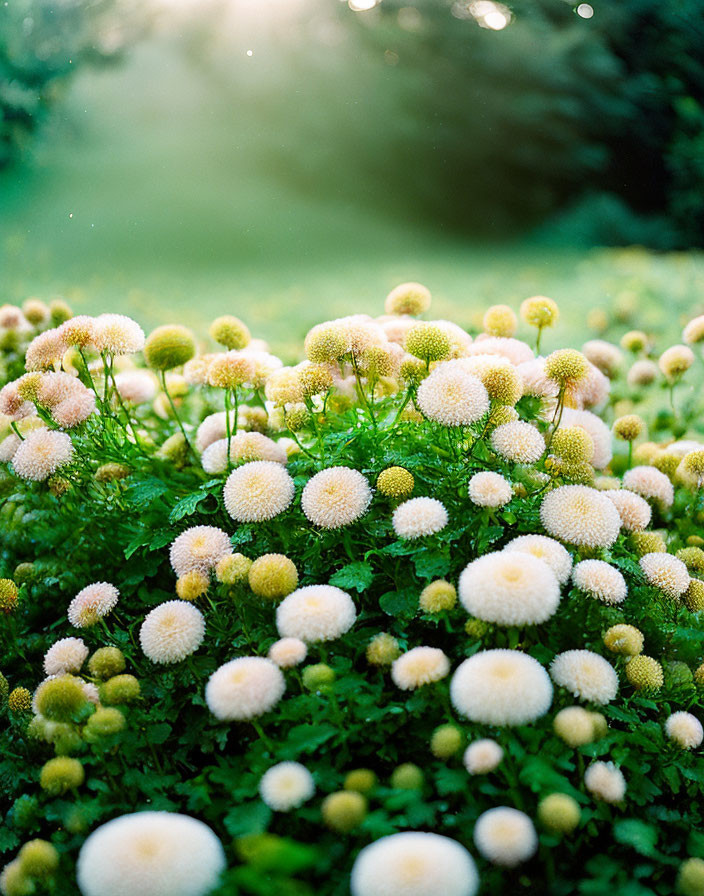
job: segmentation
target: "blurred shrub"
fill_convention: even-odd
[[[118,0],[15,0],[0,7],[0,167],[8,163],[18,151],[27,144],[28,137],[60,93],[61,85],[70,74],[90,63],[103,63],[116,58],[134,39],[144,23],[143,15],[136,16],[133,8]]]

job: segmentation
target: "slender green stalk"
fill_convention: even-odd
[[[184,427],[175,405],[167,387],[165,371],[160,371],[162,388],[167,397],[170,406],[186,444],[189,452],[195,457],[195,454],[187,435]]]

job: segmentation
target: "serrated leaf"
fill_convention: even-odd
[[[266,830],[272,814],[271,810],[260,800],[257,800],[235,806],[224,816],[223,823],[230,836],[237,837],[260,833]]]
[[[198,504],[208,496],[201,491],[198,491],[186,496],[178,501],[169,514],[169,522],[173,523],[177,522],[186,516],[192,515],[196,511]]]

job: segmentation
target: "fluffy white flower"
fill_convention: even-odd
[[[545,450],[545,444],[541,433],[531,424],[521,421],[513,421],[496,427],[491,434],[491,445],[494,451],[506,460],[521,464],[531,464],[539,460]]]
[[[298,638],[286,637],[274,642],[269,649],[267,656],[281,668],[290,668],[298,665],[305,660],[307,653],[307,644]]]
[[[132,354],[142,350],[145,343],[145,335],[141,327],[132,319],[124,315],[112,313],[104,313],[95,318],[93,329],[93,343],[98,351],[105,351],[111,354],[118,355]]]
[[[141,646],[144,653],[152,662],[162,664],[179,662],[196,651],[202,642],[205,634],[205,621],[201,612],[189,602],[178,600],[172,600],[155,607],[146,617],[140,629],[139,636]]]
[[[28,433],[15,452],[12,458],[12,466],[16,474],[24,479],[36,481],[43,481],[59,469],[72,461],[74,453],[73,445],[70,437],[65,433],[54,430],[38,429]]]
[[[217,719],[228,721],[250,720],[267,712],[277,704],[283,695],[286,687],[284,678],[278,666],[270,660],[262,657],[248,656],[235,659],[219,667],[211,676],[206,686],[205,697],[210,710]]]
[[[88,648],[81,638],[68,637],[56,641],[45,654],[43,665],[46,676],[51,676],[78,672],[87,658],[89,653]]]
[[[436,499],[427,497],[420,497],[407,500],[398,506],[394,512],[391,523],[398,538],[411,540],[434,534],[442,530],[448,524],[448,515],[443,503]]]
[[[404,690],[411,690],[446,677],[450,670],[450,664],[449,660],[443,651],[437,648],[422,646],[411,649],[399,657],[392,663],[391,674],[393,682],[400,688]]]
[[[618,604],[623,602],[627,595],[627,586],[624,578],[620,571],[604,561],[590,559],[579,562],[574,568],[572,578],[575,585],[584,592],[606,604]]]
[[[470,499],[475,505],[493,508],[501,507],[510,501],[512,497],[512,489],[507,480],[499,474],[489,471],[482,471],[472,476],[469,482],[468,490]]]
[[[508,359],[513,365],[518,366],[528,362],[534,359],[533,350],[523,341],[510,337],[497,337],[482,333],[478,335],[475,341],[468,349],[468,354],[490,354],[499,355]]]
[[[71,602],[68,609],[68,618],[71,624],[78,628],[89,627],[95,624],[101,618],[109,614],[116,605],[119,599],[119,591],[114,585],[104,582],[98,582],[87,586],[81,590]]]
[[[485,858],[494,864],[513,867],[530,858],[536,851],[538,844],[538,838],[532,821],[526,814],[514,808],[500,806],[483,812],[477,820],[474,830],[474,840],[478,850]]]
[[[646,554],[640,559],[639,563],[647,582],[662,591],[667,595],[674,598],[681,596],[689,588],[690,578],[686,565],[678,558],[666,553],[653,552]]]
[[[314,475],[307,483],[302,493],[301,504],[304,514],[314,524],[326,529],[336,529],[353,523],[365,513],[371,501],[372,493],[366,478],[359,472],[343,465],[326,469]]]
[[[214,888],[225,866],[225,855],[219,840],[209,827],[194,818],[176,813],[146,811],[117,817],[93,831],[82,846],[77,863],[77,880],[82,896],[204,896]]]
[[[175,539],[170,548],[170,562],[175,573],[180,576],[194,570],[207,575],[222,558],[232,553],[232,548],[229,537],[224,531],[216,527],[208,526],[194,526],[187,529]]]
[[[552,538],[537,534],[518,536],[506,544],[504,551],[510,552],[515,551],[529,554],[547,564],[552,570],[561,585],[566,583],[569,578],[572,567],[572,557],[562,544]]]
[[[531,625],[543,622],[555,614],[560,600],[560,586],[552,569],[543,561],[530,554],[517,551],[502,551],[488,554],[468,564],[459,578],[459,596],[464,607],[471,615],[483,620],[501,625]]]
[[[223,492],[225,506],[229,515],[238,522],[255,522],[271,519],[286,510],[293,500],[295,489],[293,480],[284,467],[279,463],[271,461],[254,461],[243,465],[232,472],[226,481]]]
[[[276,612],[276,623],[279,634],[283,637],[293,637],[309,643],[336,639],[349,630],[355,622],[356,610],[352,599],[345,591],[330,585],[310,585],[298,589],[287,596],[279,605]]]
[[[298,762],[286,761],[269,768],[260,780],[259,789],[262,799],[271,810],[286,812],[292,809],[297,808],[313,796],[315,789],[313,778],[307,768]]]
[[[472,775],[487,774],[494,770],[501,763],[504,753],[503,748],[494,740],[486,738],[473,741],[466,749],[463,756],[463,762],[468,772]]]
[[[704,739],[704,730],[700,721],[693,714],[683,711],[679,711],[670,715],[666,721],[665,725],[665,729],[667,736],[683,749],[693,749],[700,746]]]
[[[660,502],[666,509],[672,505],[674,498],[674,489],[671,481],[664,473],[652,466],[643,465],[634,467],[626,472],[623,477],[623,488],[632,491],[646,499]]]
[[[125,370],[116,374],[115,383],[119,394],[123,401],[134,405],[143,404],[153,400],[157,393],[157,385],[155,377],[150,371],[142,370]]]
[[[609,547],[617,540],[621,526],[621,518],[614,504],[596,489],[581,485],[566,485],[553,489],[544,499],[540,509],[541,521],[549,534],[570,544],[591,547]]]
[[[556,684],[566,688],[573,696],[583,700],[601,704],[609,703],[614,699],[618,691],[618,675],[609,662],[598,654],[588,650],[570,650],[558,654],[553,660],[550,667],[550,675]]]
[[[456,841],[434,833],[407,831],[382,837],[363,848],[354,863],[351,876],[351,896],[474,896],[478,887],[478,876],[474,862],[467,850]]]
[[[595,797],[609,803],[618,803],[624,798],[626,790],[626,781],[621,771],[611,762],[595,761],[585,770],[584,779],[585,786]]]
[[[532,657],[517,650],[495,649],[480,652],[465,660],[456,670],[451,680],[450,691],[451,700],[456,709],[470,720],[491,725],[519,725],[534,721],[547,713],[552,701],[553,690],[547,671]]]
[[[471,424],[482,418],[489,410],[490,404],[487,390],[479,379],[467,373],[457,366],[450,364],[439,364],[418,388],[416,404],[420,411],[429,419],[447,426],[459,426]]]
[[[640,531],[646,528],[650,522],[652,513],[650,506],[644,498],[632,491],[625,489],[607,489],[602,492],[614,505],[618,511],[621,518],[622,528],[629,532]]]

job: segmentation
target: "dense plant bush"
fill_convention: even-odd
[[[0,566],[2,724],[0,778],[6,813],[0,843],[8,858],[0,883],[5,896],[37,892],[99,894],[343,894],[374,896],[530,892],[694,895],[704,893],[702,706],[704,690],[704,466],[699,389],[704,317],[687,324],[681,345],[660,348],[642,331],[539,355],[559,309],[549,298],[527,299],[518,318],[507,306],[492,306],[475,338],[448,321],[424,321],[431,295],[419,284],[404,284],[389,295],[382,318],[357,315],[315,326],[305,338],[305,362],[287,368],[233,316],[212,322],[210,349],[179,324],[149,334],[124,315],[74,316],[61,301],[2,307],[2,550]]]

